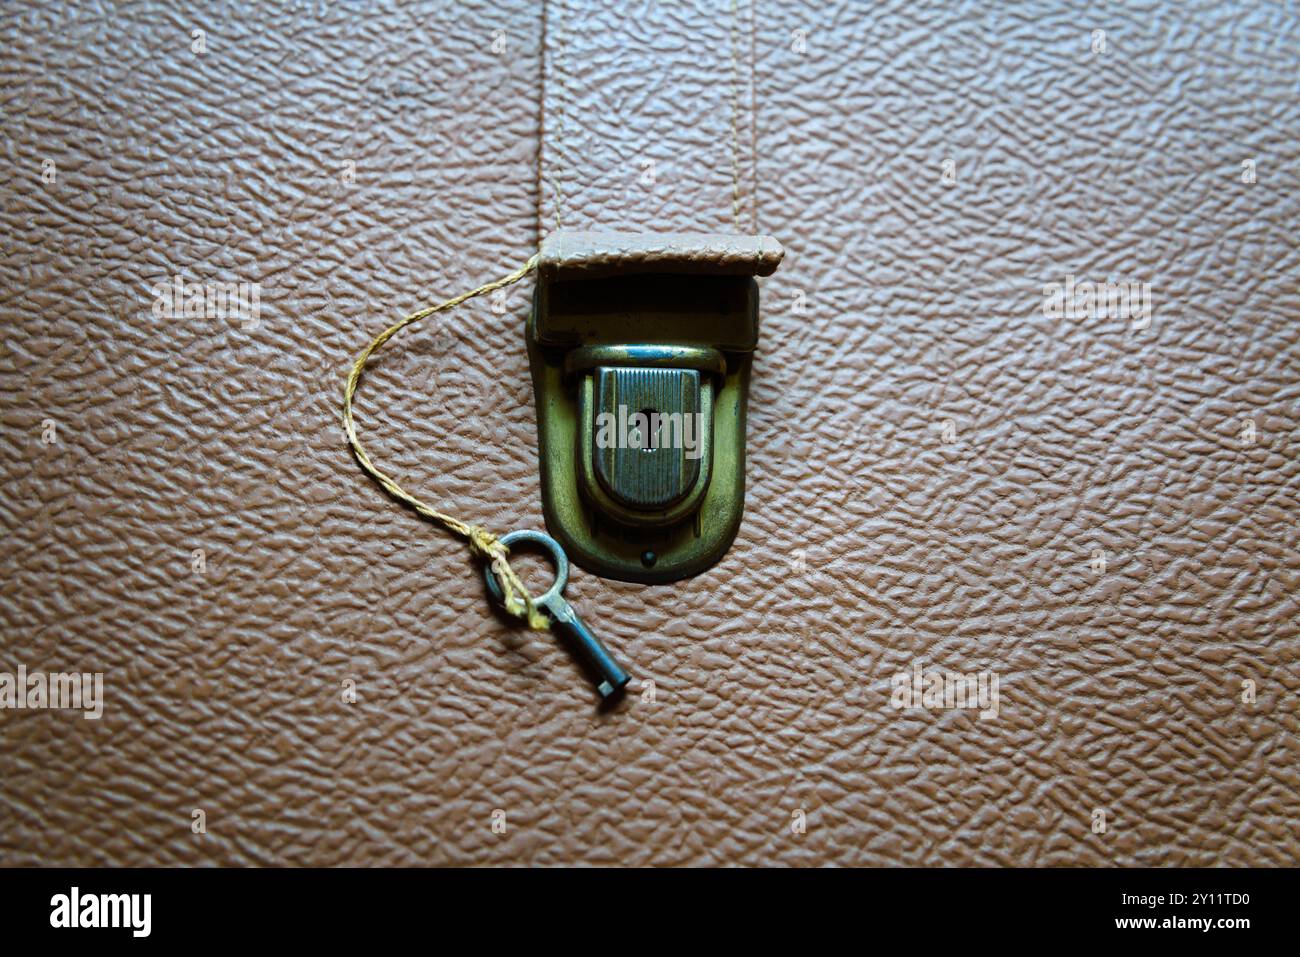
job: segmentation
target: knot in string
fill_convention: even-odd
[[[509,550],[496,536],[480,525],[470,525],[466,532],[472,553],[488,563],[492,574],[501,590],[503,605],[510,614],[526,620],[530,628],[537,630],[548,630],[550,625],[549,618],[540,612],[528,591],[508,561]]]
[[[480,525],[470,525],[466,532],[472,552],[479,558],[490,561],[498,559],[504,560],[508,554],[508,550],[497,537]]]

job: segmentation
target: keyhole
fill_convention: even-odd
[[[640,414],[645,417],[646,427],[648,435],[647,441],[643,442],[641,448],[643,452],[649,452],[653,451],[657,448],[658,434],[651,428],[654,421],[653,417],[657,415],[657,410],[650,408],[640,409]]]

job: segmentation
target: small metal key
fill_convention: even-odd
[[[516,543],[527,543],[539,546],[549,553],[555,565],[556,577],[550,588],[534,601],[552,620],[558,632],[566,637],[572,650],[597,681],[597,689],[603,700],[607,700],[620,692],[630,680],[628,675],[599,640],[589,630],[563,595],[568,576],[568,558],[558,542],[545,533],[529,530],[518,530],[500,538],[501,544],[510,547]],[[504,597],[489,564],[484,566],[484,574],[488,589],[498,603],[502,602]]]

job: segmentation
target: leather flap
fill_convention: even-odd
[[[784,256],[783,246],[772,236],[698,233],[624,233],[609,231],[580,231],[563,230],[554,232],[542,243],[538,271],[548,280],[595,279],[617,274],[651,273],[768,276],[774,272]]]

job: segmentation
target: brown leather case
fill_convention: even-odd
[[[104,671],[107,702],[98,722],[67,711],[0,711],[0,864],[1294,865],[1300,851],[1296,738],[1300,340],[1295,19],[1281,8],[1162,3],[1090,13],[1054,0],[980,10],[949,4],[664,4],[496,3],[193,13],[207,50],[194,54],[190,21],[154,4],[88,8],[20,0],[4,13],[6,141],[0,587],[0,669]],[[788,256],[763,287],[761,335],[750,399],[748,499],[739,538],[720,564],[684,584],[650,589],[573,572],[568,596],[635,676],[625,704],[605,714],[565,651],[493,614],[465,547],[384,497],[349,459],[338,420],[341,384],[353,356],[388,320],[513,270],[556,228],[774,235]],[[524,328],[529,283],[405,331],[374,363],[359,391],[358,422],[369,451],[409,489],[500,531],[542,525]],[[154,316],[154,285],[182,278],[261,283],[260,322]],[[1068,279],[1150,282],[1150,323],[1046,316],[1044,287]],[[999,676],[1000,713],[893,707],[894,676],[923,668]]]

